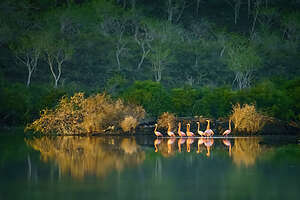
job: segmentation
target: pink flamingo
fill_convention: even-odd
[[[198,126],[198,130],[197,131],[200,136],[204,136],[204,132],[200,130],[200,122],[197,122]]]
[[[181,131],[181,122],[179,122],[178,125],[178,134],[180,137],[184,137],[187,135],[185,133]]]
[[[188,137],[194,137],[194,133],[190,131],[190,125],[188,122],[187,126],[187,130],[186,133]]]
[[[168,125],[168,129],[167,134],[171,137],[176,137],[175,134],[171,131],[171,127],[169,122]]]
[[[205,136],[210,136],[214,135],[214,133],[210,128],[210,120],[205,120],[208,122],[207,127],[204,133],[205,133]]]
[[[155,127],[154,132],[157,137],[161,136],[162,137],[163,136],[162,133],[161,134],[158,130],[157,132],[157,126],[159,125],[155,124]]]
[[[225,136],[229,135],[231,132],[231,118],[229,121],[229,129],[228,129],[225,131],[224,132],[222,135]]]

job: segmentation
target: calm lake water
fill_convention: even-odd
[[[26,137],[21,134],[12,134],[0,133],[0,200],[21,199],[29,200],[40,199],[47,200],[70,199],[74,200],[79,199],[135,199],[139,200],[148,199],[270,199],[299,199],[300,193],[300,151],[299,138],[293,137],[271,137],[229,138],[225,140],[221,138],[209,139],[171,139],[165,138],[158,140],[153,137],[144,136],[128,137],[107,136],[97,137],[55,137],[51,138],[43,137]]]

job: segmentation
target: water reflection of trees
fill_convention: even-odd
[[[262,139],[257,137],[253,137],[251,138],[236,138],[234,144],[234,145],[232,148],[233,162],[238,166],[239,166],[243,165],[247,167],[251,166],[255,164],[256,160],[262,151],[261,147],[259,143],[261,140]]]
[[[53,138],[45,137],[37,138],[26,140],[27,144],[41,153],[41,160],[45,162],[54,161],[58,165],[60,173],[65,176],[69,174],[73,177],[82,178],[87,175],[95,175],[99,177],[103,177],[113,170],[121,171],[126,167],[132,167],[141,164],[145,159],[145,154],[137,144],[134,138],[126,138],[118,139],[120,138],[96,137],[57,137]]]

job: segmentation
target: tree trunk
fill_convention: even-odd
[[[28,70],[28,75],[27,82],[26,86],[29,87],[31,82],[31,78],[33,70],[28,69],[30,70]]]

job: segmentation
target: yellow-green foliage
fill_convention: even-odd
[[[131,116],[127,116],[123,121],[121,121],[120,125],[122,129],[124,132],[128,132],[132,129],[135,129],[138,124],[138,123],[137,119]]]
[[[158,121],[158,125],[161,127],[168,128],[168,123],[170,123],[172,129],[175,125],[175,119],[176,119],[174,115],[175,114],[172,114],[168,112],[164,112],[159,118]]]
[[[234,124],[234,127],[237,131],[244,132],[252,133],[260,131],[264,126],[267,120],[266,116],[265,116],[261,114],[256,111],[255,105],[250,105],[246,104],[242,106],[239,104],[237,104],[233,106],[233,110],[232,114],[230,118],[231,118]]]
[[[63,134],[74,134],[87,133],[102,132],[110,127],[120,127],[122,121],[123,121],[127,118],[131,120],[129,128],[135,128],[138,123],[145,115],[145,110],[140,106],[124,104],[122,100],[113,101],[107,94],[99,94],[85,98],[83,93],[76,93],[73,97],[69,98],[64,96],[54,110],[43,110],[39,119],[36,120],[27,126],[26,130],[31,129],[37,132],[46,133],[51,133],[51,132]]]

